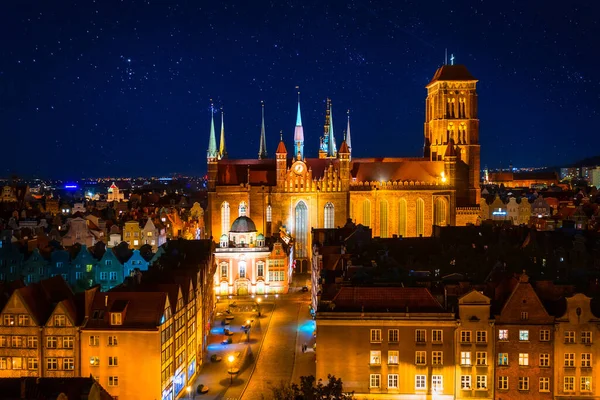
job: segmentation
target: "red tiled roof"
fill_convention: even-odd
[[[283,140],[281,140],[278,145],[277,150],[276,148],[276,153],[280,153],[279,154],[283,153],[287,153],[287,151],[284,143]]]
[[[342,287],[332,301],[335,305],[335,309],[340,309],[344,310],[348,309],[381,310],[385,309],[390,311],[413,312],[425,311],[434,312],[442,312],[445,310],[426,288],[383,287]]]
[[[146,330],[157,329],[164,312],[167,296],[167,292],[96,292],[88,313],[89,317],[83,329],[88,330],[108,330],[112,329],[119,330],[135,329]],[[122,308],[123,303],[127,301],[127,312],[123,314],[123,318],[122,325],[110,325],[110,313],[113,309],[113,305],[118,309]]]
[[[339,153],[350,153],[350,152],[345,140],[343,140],[340,146]]]
[[[437,81],[477,81],[477,79],[473,77],[466,67],[467,66],[461,65],[444,65],[439,68],[435,72],[434,76],[427,86],[432,84]]]
[[[444,170],[444,161],[406,160],[401,160],[381,158],[383,159],[368,160],[367,163],[361,159],[354,159],[352,163],[351,176],[360,182],[373,181],[421,181],[429,183],[439,177]]]

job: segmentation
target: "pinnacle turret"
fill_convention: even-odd
[[[225,141],[224,120],[224,113],[222,109],[221,111],[221,125],[220,140],[219,155],[219,159],[222,159],[227,158],[227,154]]]
[[[209,144],[207,152],[207,158],[209,161],[218,159],[218,154],[216,142],[216,138],[214,124],[214,108],[211,103],[211,121],[210,125]]]
[[[350,122],[350,110],[348,110],[347,115],[347,124],[346,135],[345,140],[349,150],[351,153],[352,145],[351,141]]]
[[[263,159],[267,158],[266,141],[265,125],[264,110],[264,102],[261,102],[261,132],[259,150],[258,157],[259,159]]]

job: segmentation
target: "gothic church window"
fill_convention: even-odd
[[[368,199],[364,199],[362,204],[363,208],[363,218],[362,225],[370,227],[371,225],[371,205],[369,200]]]
[[[402,237],[406,237],[407,214],[407,203],[405,199],[400,199],[398,206],[398,235]]]
[[[416,200],[416,231],[417,237],[424,235],[424,201],[420,198]]]
[[[324,228],[327,229],[333,229],[334,227],[334,212],[335,214],[334,205],[330,202],[329,202],[325,205],[324,210]]]
[[[389,237],[388,230],[388,202],[385,200],[381,200],[379,205],[380,207],[379,219],[380,233],[380,237],[383,238],[387,238]]]
[[[308,241],[308,209],[306,205],[302,200],[295,206],[295,232],[296,240],[295,244],[296,248],[295,250],[296,258],[303,258],[307,257],[308,253],[307,247]]]
[[[436,198],[434,205],[434,225],[441,226],[446,226],[447,224],[446,201],[442,198]]]
[[[226,234],[229,232],[230,224],[230,207],[228,202],[223,202],[221,206],[221,234]]]
[[[272,209],[271,205],[269,205],[267,206],[266,215],[266,222],[272,222]]]

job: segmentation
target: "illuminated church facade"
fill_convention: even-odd
[[[480,195],[479,180],[480,166],[479,123],[477,112],[476,80],[464,65],[442,65],[427,86],[424,132],[424,155],[419,157],[352,158],[352,141],[349,115],[345,125],[345,132],[338,146],[334,129],[331,102],[327,101],[324,130],[318,146],[318,158],[307,158],[304,154],[304,134],[299,100],[292,152],[288,151],[282,135],[273,158],[269,157],[266,150],[264,112],[263,108],[259,150],[257,159],[232,159],[227,155],[223,125],[218,149],[212,118],[207,156],[208,170],[208,186],[207,233],[215,239],[229,234],[232,221],[245,214],[255,223],[257,231],[268,237],[284,228],[294,239],[294,256],[300,271],[306,271],[311,253],[311,228],[333,228],[345,225],[349,217],[355,223],[371,227],[373,236],[386,237],[400,236],[407,237],[431,236],[433,226],[477,224]]]

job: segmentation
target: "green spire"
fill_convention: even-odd
[[[218,153],[216,144],[216,140],[214,124],[214,108],[212,104],[211,105],[211,122],[210,129],[209,144],[207,152],[207,158],[210,159],[215,159],[218,157]]]
[[[225,142],[224,120],[224,113],[222,109],[221,112],[221,127],[220,140],[219,155],[219,159],[227,158],[227,154]]]

